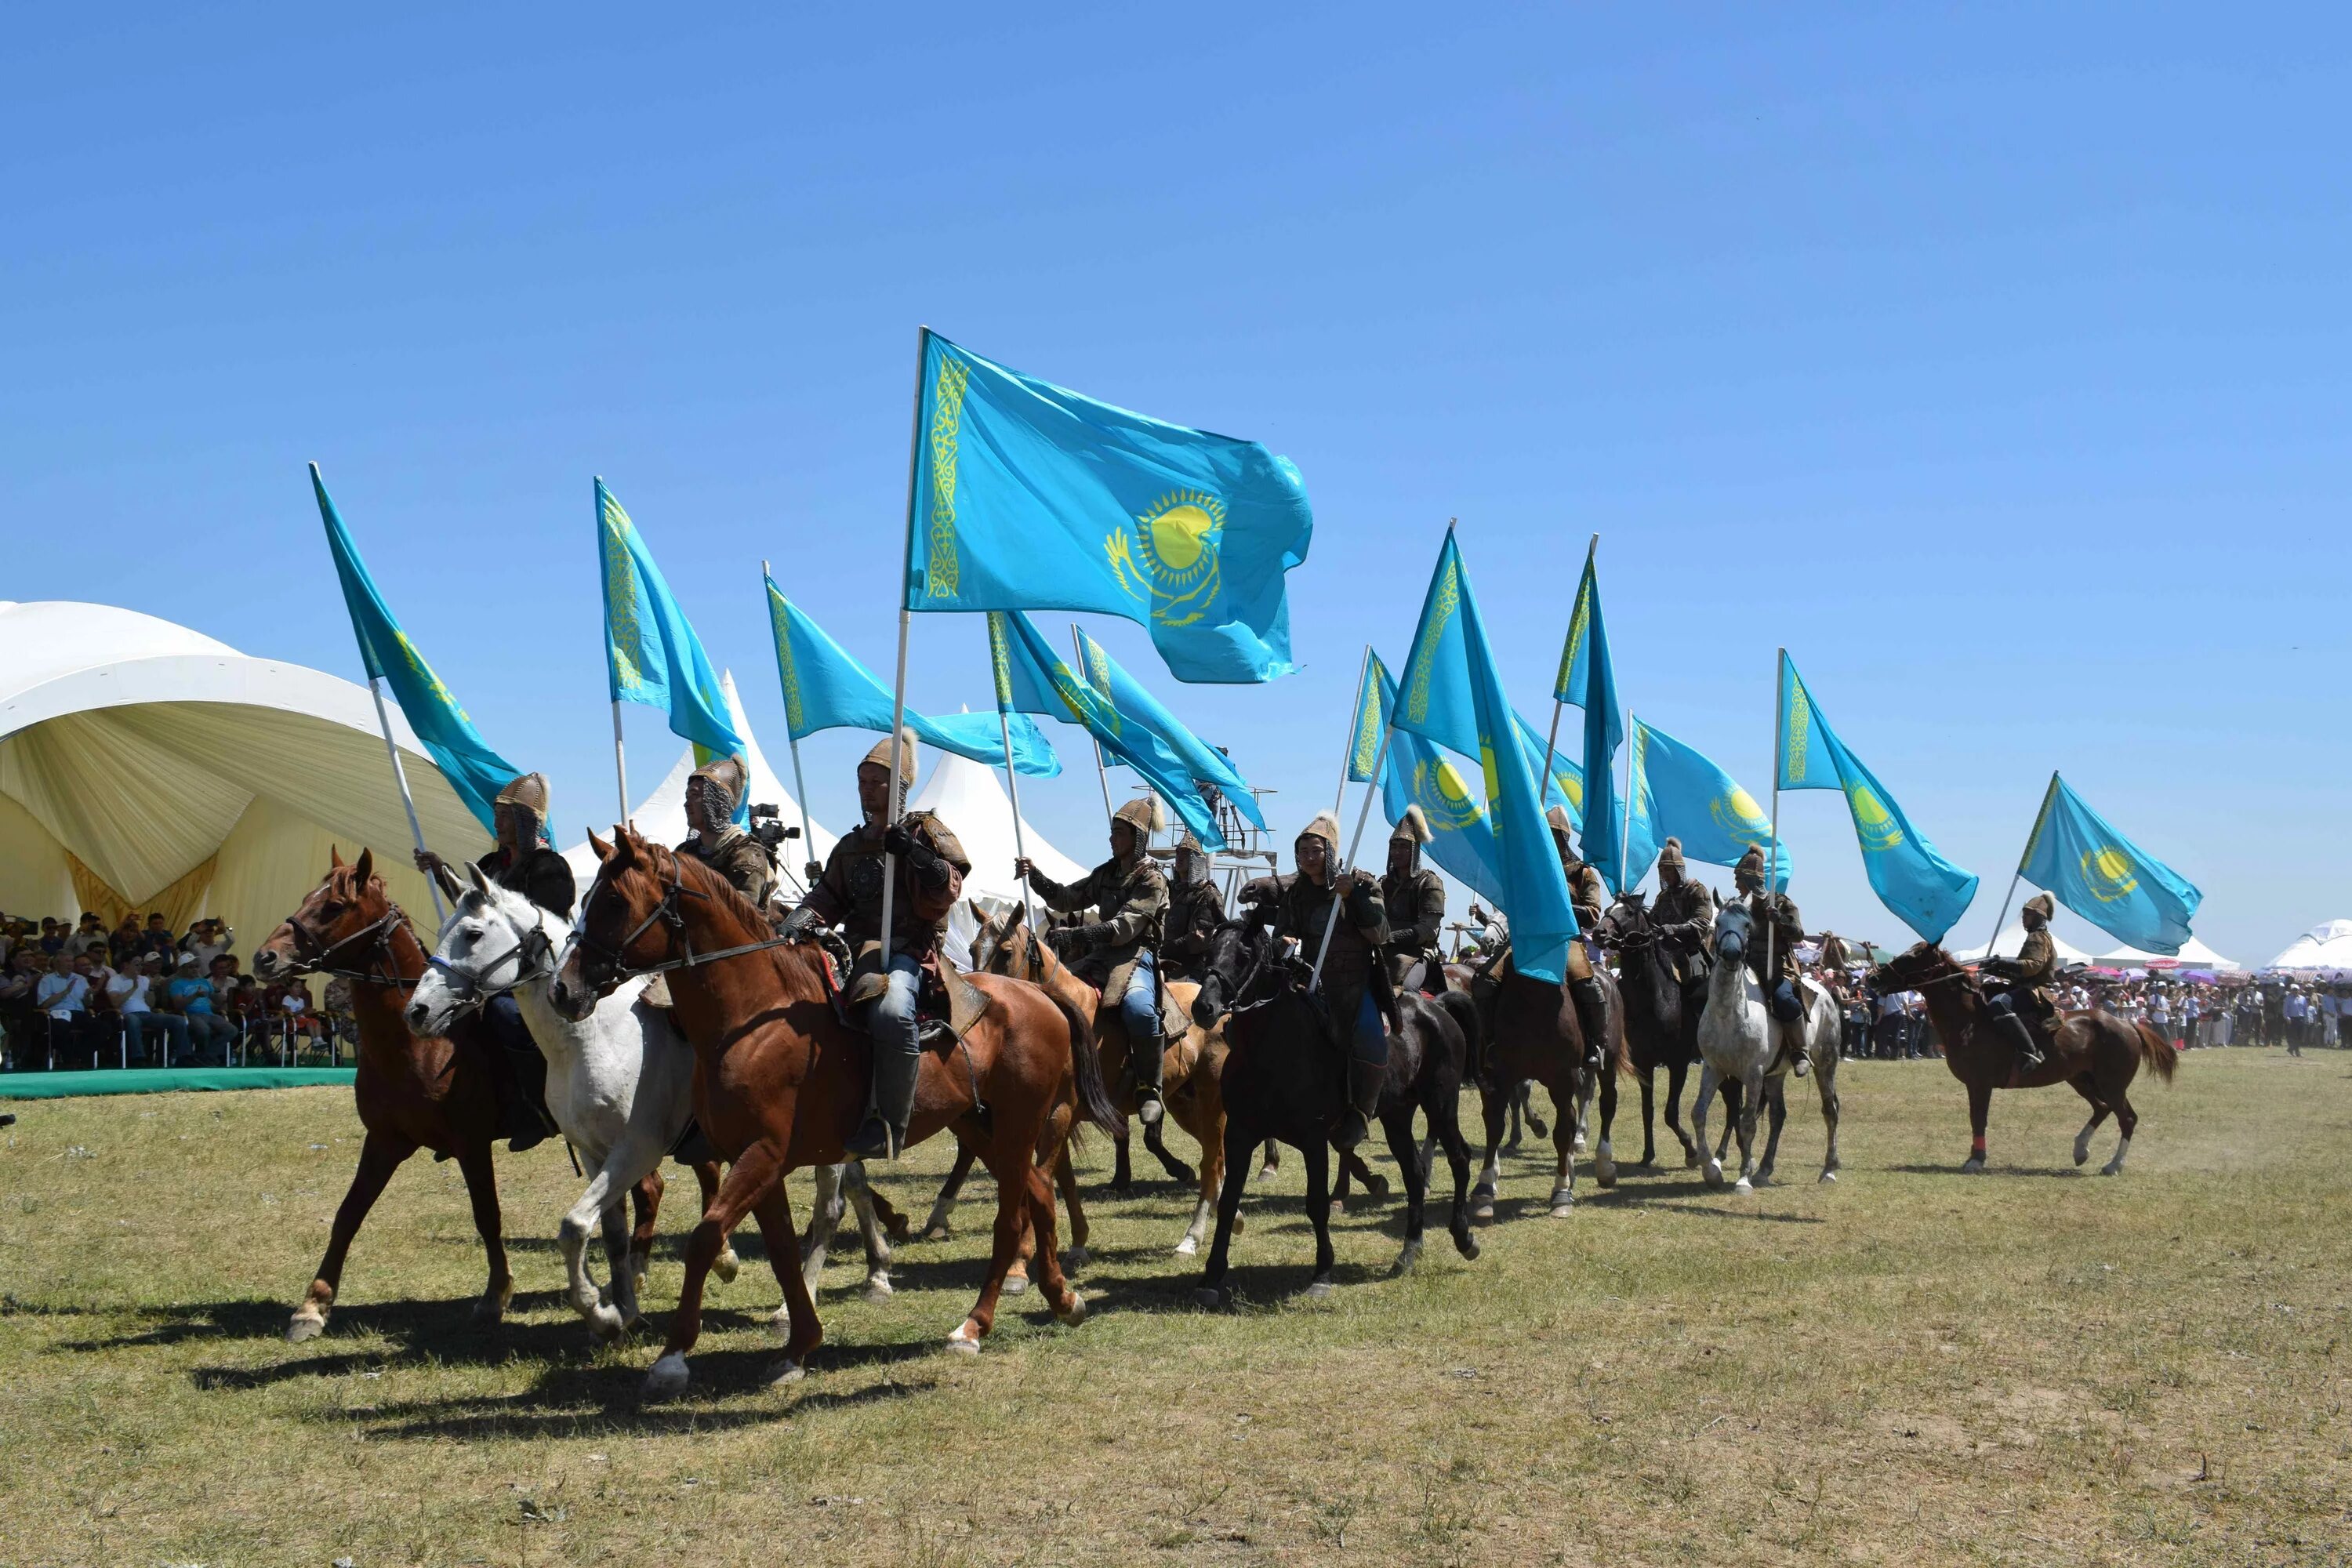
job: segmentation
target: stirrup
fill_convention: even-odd
[[[1352,1150],[1369,1135],[1369,1121],[1360,1110],[1350,1106],[1344,1112],[1331,1137],[1333,1146],[1343,1152]]]
[[[858,1128],[845,1143],[845,1153],[850,1161],[874,1161],[895,1158],[898,1151],[899,1137],[877,1110],[869,1113]]]

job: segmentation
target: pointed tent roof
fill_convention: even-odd
[[[956,834],[973,867],[963,886],[966,897],[1018,903],[1023,891],[1011,872],[1016,857],[1011,805],[994,769],[935,747],[927,749],[933,761],[929,777],[922,780],[908,807],[934,813]],[[1089,869],[1068,858],[1023,816],[1023,840],[1029,857],[1045,876],[1062,883],[1082,879]]]
[[[2268,969],[2296,970],[2352,970],[2352,920],[2334,920],[2316,924],[2264,966]]]
[[[2061,965],[2091,964],[2101,962],[2059,935],[2053,927],[2051,931],[2057,960]],[[1989,952],[2005,956],[2014,956],[2021,948],[2026,933],[2021,921],[2006,927],[1995,940]],[[1950,956],[1963,963],[1975,963],[1984,958],[1989,951],[1984,945],[1953,952]]]
[[[2102,966],[2118,968],[2173,967],[2220,972],[2239,970],[2241,965],[2221,956],[2192,936],[2176,954],[2160,954],[2126,946],[2100,954],[2095,962]]]
[[[685,812],[685,784],[698,765],[689,743],[667,774],[631,812],[631,822],[639,833],[665,845],[681,842],[688,834]],[[770,766],[745,716],[730,670],[722,674],[720,684],[730,723],[745,742],[749,776],[748,803],[778,805],[786,826],[800,826],[802,819],[798,802]],[[806,858],[825,859],[837,837],[812,819],[813,844],[804,847],[789,839],[778,857],[786,897],[796,898],[800,880],[799,867]],[[563,853],[583,887],[595,876],[599,862],[593,849],[584,839]]]

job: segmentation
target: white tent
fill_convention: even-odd
[[[664,845],[675,845],[688,837],[685,808],[685,784],[697,766],[692,745],[687,745],[669,772],[635,806],[629,818],[638,833]],[[747,804],[779,805],[781,821],[789,827],[803,826],[799,803],[770,766],[743,711],[730,670],[721,674],[722,693],[732,726],[745,741],[750,780]],[[814,842],[804,847],[799,839],[787,839],[777,857],[783,878],[779,883],[788,900],[798,899],[802,867],[807,859],[824,860],[836,837],[812,820],[807,827]],[[599,862],[592,846],[584,839],[563,852],[583,890],[595,876]],[[597,812],[588,813],[603,832]]]
[[[1011,805],[995,769],[939,748],[926,747],[929,768],[908,805],[939,816],[961,843],[973,868],[963,882],[966,896],[1008,906],[1020,901],[1023,890],[1012,873],[1016,856]],[[1090,868],[1069,859],[1023,817],[1023,840],[1029,857],[1044,875],[1060,883],[1082,879]]]
[[[2334,920],[2316,924],[2264,966],[2268,969],[2352,971],[2352,920]]]
[[[1982,945],[1952,952],[1951,956],[1963,963],[1975,963],[1986,956],[1988,951],[2007,957],[2014,957],[2022,946],[2026,932],[2021,921],[2001,931],[1989,950]],[[2097,962],[2088,953],[2068,942],[2053,930],[2051,933],[2059,965],[2089,964]]]
[[[2194,937],[2184,943],[2177,954],[2161,954],[2126,946],[2101,954],[2095,961],[2101,966],[2115,968],[2173,967],[2220,972],[2239,970],[2241,965],[2220,955]]]
[[[331,846],[348,857],[371,847],[395,898],[428,922],[433,904],[411,862],[411,833],[393,780],[373,700],[365,688],[303,666],[248,657],[195,631],[131,610],[79,602],[0,602],[0,910],[32,916],[163,910],[177,928],[207,914],[229,922],[242,955],[268,935],[326,871]],[[427,842],[446,854],[481,854],[491,842],[393,707],[389,716]]]

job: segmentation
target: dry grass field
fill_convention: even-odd
[[[838,1264],[820,1299],[829,1340],[805,1383],[771,1391],[763,1320],[779,1297],[747,1236],[745,1272],[719,1289],[688,1397],[640,1405],[647,1338],[595,1352],[559,1298],[553,1226],[577,1185],[557,1145],[504,1162],[500,1175],[520,1294],[502,1328],[470,1324],[481,1263],[455,1168],[412,1162],[361,1237],[329,1334],[296,1348],[279,1338],[352,1166],[357,1123],[342,1089],[36,1102],[0,1141],[0,1556],[7,1563],[2340,1563],[2352,1556],[2347,1220],[2352,1057],[2193,1053],[2173,1089],[2137,1085],[2145,1122],[2126,1176],[2105,1180],[2070,1164],[2080,1102],[2063,1089],[1997,1098],[1989,1174],[1966,1179],[1963,1093],[1937,1064],[1848,1064],[1843,1181],[1817,1187],[1818,1114],[1793,1109],[1779,1185],[1739,1199],[1676,1169],[1634,1173],[1552,1221],[1535,1151],[1507,1162],[1501,1220],[1469,1263],[1435,1229],[1420,1272],[1393,1281],[1394,1205],[1359,1205],[1337,1226],[1341,1287],[1328,1302],[1295,1300],[1311,1259],[1296,1156],[1248,1201],[1232,1314],[1193,1310],[1194,1264],[1170,1257],[1190,1200],[1169,1183],[1093,1203],[1097,1259],[1081,1279],[1094,1315],[1066,1331],[1020,1298],[976,1361],[938,1351],[976,1287],[992,1190],[977,1179],[956,1240],[901,1249],[895,1301],[868,1307]],[[692,1185],[674,1190],[648,1299],[656,1316],[673,1302]],[[919,1218],[946,1152],[929,1146],[881,1183]],[[1099,1141],[1081,1160],[1091,1191],[1108,1177]]]

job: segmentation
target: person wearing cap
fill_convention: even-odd
[[[1800,1029],[1788,1026],[1800,1024],[1804,1016],[1796,949],[1805,937],[1799,908],[1785,891],[1766,891],[1767,861],[1762,847],[1750,844],[1733,870],[1737,893],[1746,898],[1758,937],[1748,944],[1747,961],[1765,995],[1769,1013],[1781,1025],[1780,1051],[1791,1058],[1791,1072],[1803,1079],[1811,1070]],[[1774,972],[1768,977],[1764,967],[1769,946]]]
[[[2056,979],[2057,963],[2054,938],[2047,928],[2055,908],[2053,897],[2045,890],[2027,901],[2021,915],[2026,933],[2020,953],[2013,959],[1988,957],[1979,967],[2003,983],[1988,1001],[2003,1034],[2018,1049],[2020,1071],[2029,1073],[2042,1065],[2044,1058],[2035,1037],[2034,1023],[2048,1021],[2056,1012],[2050,990]]]
[[[1421,864],[1421,847],[1431,841],[1432,832],[1422,806],[1412,803],[1396,826],[1389,843],[1386,870],[1379,884],[1391,931],[1384,952],[1391,984],[1400,990],[1411,984],[1433,994],[1444,988],[1440,944],[1445,911],[1445,889],[1439,873]]]
[[[543,774],[530,772],[507,783],[493,802],[494,847],[476,862],[488,879],[505,889],[521,893],[541,908],[570,919],[576,897],[576,882],[569,863],[547,844],[544,829],[549,817],[549,786]],[[433,879],[445,897],[453,903],[462,899],[466,889],[446,861],[435,851],[420,848],[414,854],[417,869]]]
[[[697,858],[719,872],[767,919],[775,887],[776,863],[767,846],[734,824],[749,787],[748,770],[741,759],[727,755],[699,766],[687,781],[685,808],[691,833],[674,851]]]
[[[1164,979],[1200,980],[1205,969],[1214,935],[1226,918],[1223,894],[1209,876],[1208,857],[1189,831],[1179,838],[1174,853],[1168,907],[1159,954]]]
[[[916,770],[915,737],[901,731],[898,780],[894,789],[890,769],[892,742],[887,739],[874,746],[857,766],[856,780],[864,820],[838,840],[803,901],[782,921],[781,931],[789,938],[811,934],[821,927],[839,927],[853,949],[854,971],[843,989],[853,1005],[865,1005],[873,1050],[873,1075],[866,1115],[845,1146],[847,1159],[893,1158],[903,1145],[913,1107],[921,1058],[919,1008],[922,971],[939,963],[946,921],[971,867],[958,838],[942,820],[925,811],[893,819],[899,801],[912,786]],[[896,865],[896,881],[890,884],[891,949],[887,973],[881,963],[882,914],[887,866]]]
[[[1582,935],[1567,946],[1566,986],[1574,1007],[1585,1047],[1585,1070],[1597,1073],[1602,1066],[1607,1037],[1607,1003],[1594,969],[1591,933],[1598,927],[1608,898],[1600,872],[1579,855],[1571,843],[1571,826],[1565,809],[1554,805],[1546,814],[1567,882],[1571,906]]]
[[[1109,829],[1110,857],[1077,882],[1065,885],[1044,875],[1025,858],[1016,861],[1015,871],[1053,911],[1065,914],[1092,911],[1093,920],[1076,927],[1048,930],[1047,941],[1085,980],[1099,985],[1105,1001],[1116,1005],[1129,1044],[1129,1061],[1137,1093],[1139,1116],[1147,1125],[1160,1121],[1163,1037],[1155,951],[1171,900],[1167,881],[1147,851],[1150,834],[1165,826],[1164,808],[1156,794],[1124,803],[1113,815]]]
[[[1346,1110],[1331,1142],[1344,1151],[1365,1138],[1384,1083],[1389,1047],[1385,1015],[1391,1015],[1395,1001],[1381,951],[1390,942],[1386,913],[1378,882],[1360,869],[1339,876],[1339,823],[1333,813],[1319,813],[1294,842],[1297,876],[1283,887],[1275,903],[1274,937],[1297,940],[1301,959],[1311,964],[1319,952],[1325,954],[1319,982],[1328,1014],[1349,1052]],[[1334,900],[1339,901],[1339,919],[1333,920]]]

